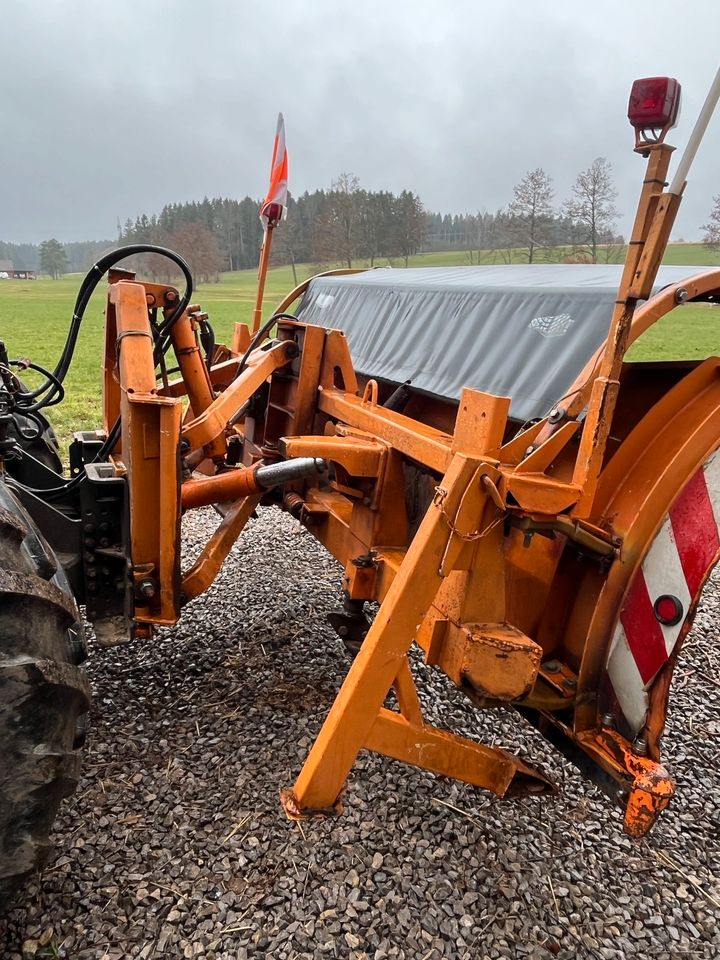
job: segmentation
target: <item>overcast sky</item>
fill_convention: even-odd
[[[210,197],[264,194],[277,111],[284,111],[290,160],[290,189],[295,194],[327,185],[342,171],[355,173],[367,189],[416,190],[428,209],[452,212],[491,211],[508,203],[513,185],[531,167],[542,166],[553,177],[557,200],[565,199],[577,172],[601,154],[613,162],[624,232],[629,228],[644,163],[632,153],[632,133],[625,116],[632,79],[661,73],[677,77],[683,85],[683,112],[669,141],[682,148],[720,60],[720,0],[602,0],[593,4],[567,0],[382,0],[304,0],[2,0],[0,22],[0,240],[19,241],[102,239],[115,237],[116,220],[159,211],[165,203]],[[716,115],[693,167],[674,236],[697,239],[715,194],[720,193],[720,115]]]

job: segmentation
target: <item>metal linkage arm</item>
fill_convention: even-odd
[[[297,356],[298,348],[292,340],[275,344],[266,350],[257,350],[251,355],[246,367],[227,389],[223,392],[200,414],[183,427],[182,437],[189,445],[190,449],[197,449],[206,445],[224,433],[230,420],[271,374]]]

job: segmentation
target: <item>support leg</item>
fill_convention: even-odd
[[[451,534],[446,517],[455,516],[464,493],[478,466],[478,461],[456,455],[443,482],[446,493],[442,502],[436,502],[429,508],[363,644],[349,672],[292,790],[283,796],[286,809],[290,814],[333,809],[359,750],[363,747],[390,688],[412,643],[421,619],[432,601],[442,580],[440,566]]]

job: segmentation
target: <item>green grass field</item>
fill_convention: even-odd
[[[61,353],[81,275],[70,275],[55,281],[43,279],[31,281],[0,280],[0,336],[8,345],[11,357],[27,356],[51,369]],[[73,430],[88,429],[99,425],[101,417],[101,366],[105,286],[101,284],[86,313],[72,368],[66,380],[66,398],[61,405],[48,411],[63,443],[67,442]],[[652,328],[631,350],[632,359],[672,359],[705,357],[718,351],[718,323],[720,315],[713,306],[689,305],[675,310]],[[207,310],[215,328],[218,341],[229,342],[234,321],[249,323],[254,303],[256,272],[250,270],[224,274],[220,283],[200,286],[193,298]],[[711,254],[698,244],[673,244],[668,247],[665,263],[712,265],[720,263],[719,254]],[[264,307],[267,314],[294,285],[291,267],[278,267],[269,271]],[[462,265],[469,261],[461,252],[443,252],[412,256],[409,266],[443,266]],[[302,280],[314,272],[313,268],[303,265],[298,268],[298,279]]]

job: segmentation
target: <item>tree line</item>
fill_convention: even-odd
[[[462,250],[465,263],[566,261],[577,262],[615,261],[622,258],[624,240],[616,231],[618,215],[611,164],[602,156],[578,174],[566,199],[557,201],[552,179],[542,167],[529,170],[514,187],[511,201],[500,210],[455,215],[426,211],[416,192],[367,191],[353,174],[341,174],[328,188],[289,197],[287,217],[278,227],[273,247],[273,264],[309,263],[319,266],[407,262],[413,254],[424,251]],[[216,281],[223,271],[253,268],[258,264],[263,233],[258,214],[260,200],[247,196],[242,199],[216,198],[167,205],[157,214],[143,214],[118,226],[118,244],[153,243],[173,248],[187,259],[200,282]],[[18,269],[35,269],[53,276],[87,269],[95,259],[116,243],[99,241],[62,244],[53,238],[40,245],[0,243],[0,259],[12,259]],[[720,249],[720,200],[717,196],[702,238],[709,247]],[[137,266],[157,279],[170,279],[174,268],[162,257],[145,256]]]
[[[429,214],[428,249],[464,249],[467,262],[523,262],[556,261],[594,262],[616,260],[621,257],[624,240],[616,231],[618,214],[614,204],[617,194],[613,181],[611,164],[601,156],[578,175],[565,201],[556,202],[552,179],[542,167],[529,170],[514,187],[512,201],[494,213],[486,212],[456,216]]]
[[[374,265],[375,261],[402,258],[405,262],[422,248],[427,228],[426,215],[419,197],[407,189],[396,195],[387,191],[372,192],[361,188],[357,176],[343,174],[327,189],[288,198],[287,216],[276,230],[273,246],[273,263],[309,263],[320,264],[341,263],[351,268],[360,259]],[[259,201],[247,197],[240,201],[223,198],[205,199],[200,202],[167,205],[157,216],[143,215],[125,223],[121,236],[122,243],[158,243],[171,247],[188,258],[200,279],[212,280],[225,270],[236,270],[256,267],[264,234],[258,215]],[[166,268],[165,261],[149,255],[142,265],[159,278]]]
[[[404,262],[420,251],[461,249],[469,263],[525,260],[529,262],[567,260],[594,262],[621,258],[623,238],[616,233],[617,214],[611,164],[599,157],[575,179],[569,198],[556,205],[552,179],[541,167],[530,171],[515,185],[511,202],[499,211],[455,216],[425,211],[419,195],[407,189],[398,193],[365,190],[353,174],[341,174],[328,190],[318,190],[289,198],[287,217],[276,231],[273,248],[273,263],[310,263],[319,266]],[[143,215],[124,224],[122,242],[161,242],[187,256],[200,278],[211,279],[225,270],[254,267],[258,262],[262,237],[257,200],[247,197],[241,201],[219,198],[167,206],[156,216]],[[149,256],[142,267],[159,277],[167,264]]]

